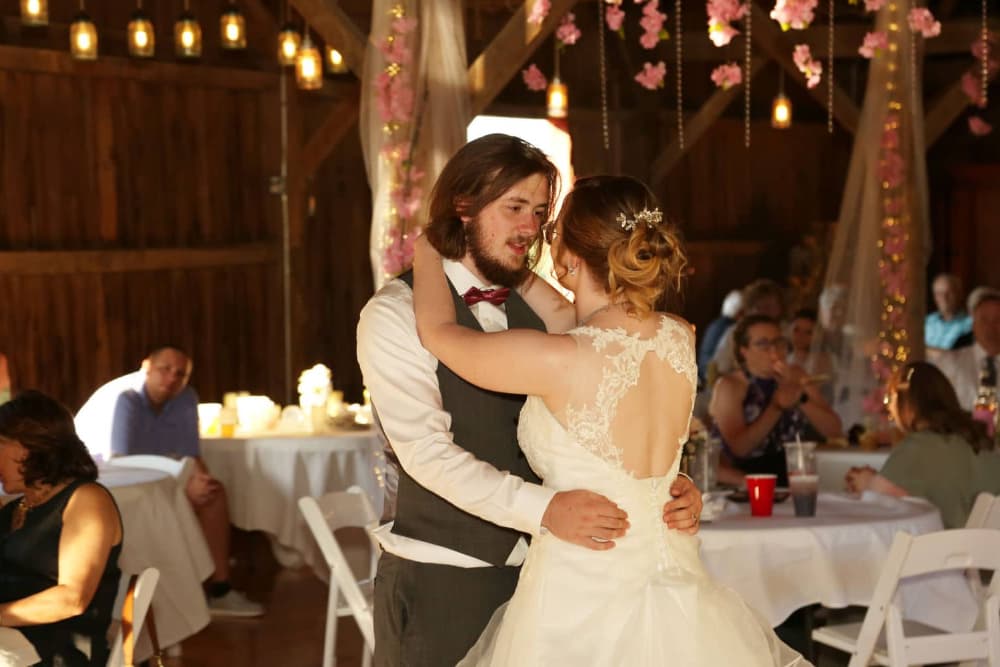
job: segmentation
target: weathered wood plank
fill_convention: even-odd
[[[0,274],[47,275],[94,273],[143,272],[167,270],[266,264],[278,261],[278,247],[271,243],[253,243],[219,248],[171,248],[132,250],[70,250],[48,251],[0,251]]]

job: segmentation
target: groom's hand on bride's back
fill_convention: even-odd
[[[663,519],[669,528],[693,535],[698,532],[702,507],[702,495],[696,485],[687,477],[679,475],[672,484],[670,492],[674,499],[665,504],[663,512]]]
[[[626,513],[613,502],[601,495],[585,490],[575,490],[555,493],[542,518],[542,526],[560,539],[594,550],[608,550],[615,546],[614,540],[624,535],[630,526]]]

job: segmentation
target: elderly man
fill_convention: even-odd
[[[971,410],[975,402],[980,374],[987,366],[1000,371],[1000,290],[989,287],[979,287],[970,294],[968,301],[968,308],[972,315],[972,330],[974,341],[973,345],[959,349],[942,352],[932,360],[950,380],[956,391],[962,409]]]
[[[932,285],[933,297],[938,310],[928,314],[925,320],[925,343],[927,347],[943,350],[950,350],[961,346],[960,340],[972,331],[972,317],[961,309],[961,285],[959,279],[953,274],[942,273],[935,278]]]
[[[198,400],[196,392],[188,384],[192,370],[192,362],[184,351],[174,346],[162,346],[152,351],[144,362],[145,379],[138,388],[124,389],[117,398],[111,430],[111,455],[116,456],[141,454],[174,457],[192,456],[197,467],[185,489],[206,538],[215,568],[208,583],[209,607],[213,614],[229,616],[260,616],[264,611],[262,606],[249,600],[241,593],[232,589],[229,582],[230,522],[225,490],[219,481],[211,476],[201,459],[197,408]]]

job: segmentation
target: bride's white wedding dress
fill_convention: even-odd
[[[588,550],[547,534],[533,540],[513,598],[497,611],[481,637],[460,665],[561,666],[675,665],[685,667],[809,665],[801,656],[779,641],[768,625],[736,593],[713,582],[699,561],[699,539],[666,528],[661,514],[679,467],[680,449],[687,433],[696,380],[693,332],[678,321],[663,315],[656,334],[645,339],[618,330],[579,327],[569,333],[577,340],[578,358],[569,379],[575,389],[565,409],[554,415],[539,397],[528,397],[520,416],[519,441],[532,466],[547,486],[559,490],[588,489],[607,496],[627,512],[631,527],[612,550]],[[664,476],[639,478],[629,472],[630,452],[620,444],[646,437],[649,422],[641,418],[650,391],[657,391],[678,450],[672,466]]]

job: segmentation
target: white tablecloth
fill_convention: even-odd
[[[209,576],[214,568],[208,548],[189,502],[172,477],[160,471],[109,466],[99,468],[99,481],[109,488],[119,507],[124,527],[124,542],[119,564],[124,573],[137,574],[147,567],[156,567],[160,572],[160,579],[154,594],[153,605],[160,644],[164,647],[171,646],[196,633],[208,624],[210,617],[201,582]],[[151,654],[146,633],[142,633],[137,651],[136,659],[144,659]]]
[[[863,450],[856,448],[846,448],[842,449],[820,449],[816,451],[817,463],[817,469],[821,491],[839,492],[845,490],[845,477],[850,467],[860,467],[869,466],[877,470],[881,469],[888,457],[890,451],[885,448],[873,451]]]
[[[943,528],[938,510],[923,501],[866,494],[862,501],[839,494],[820,493],[816,517],[796,518],[790,500],[776,505],[772,518],[750,517],[748,504],[730,504],[720,518],[701,527],[702,555],[707,569],[721,583],[735,590],[774,625],[781,623],[794,609],[817,603],[834,608],[868,604],[897,530],[919,535]],[[957,572],[906,581],[901,589],[905,616],[955,632],[971,628],[976,616],[976,606],[963,576]]]
[[[292,566],[305,562],[326,578],[326,565],[298,509],[297,500],[303,496],[317,496],[358,485],[369,495],[377,514],[381,515],[384,494],[376,474],[377,453],[382,442],[373,431],[341,431],[320,435],[270,435],[230,438],[201,438],[201,455],[213,475],[226,486],[232,523],[243,530],[259,530],[268,533],[276,546],[275,553],[282,565]]]
[[[19,667],[37,664],[40,659],[34,647],[21,632],[14,628],[8,627],[0,627],[0,667]]]

